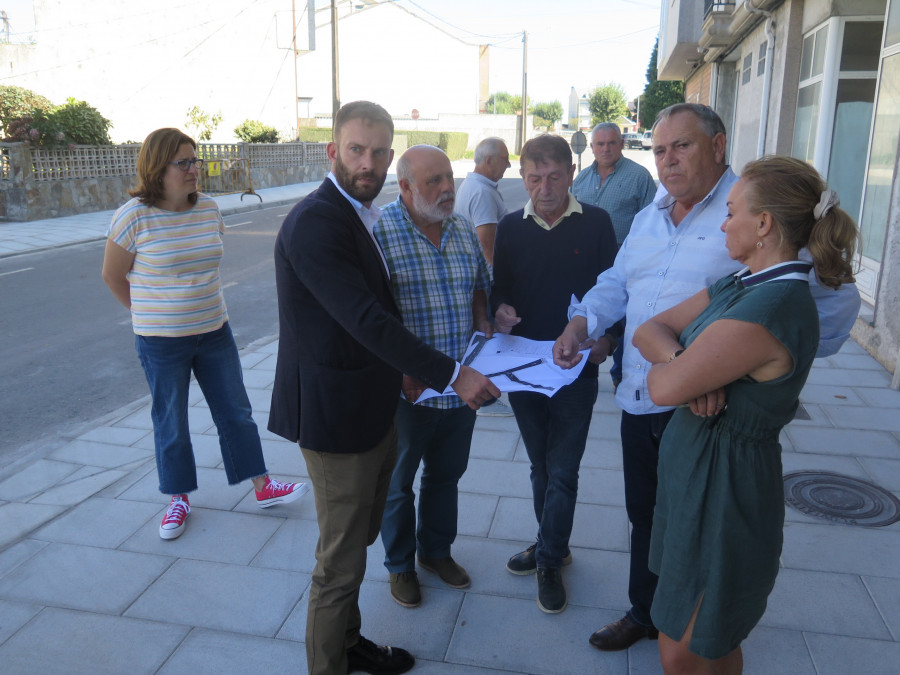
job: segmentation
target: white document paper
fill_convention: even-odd
[[[511,335],[496,333],[488,340],[482,332],[476,332],[471,339],[462,362],[489,377],[494,385],[503,392],[526,391],[552,396],[562,387],[575,381],[587,362],[590,350],[582,350],[583,359],[574,367],[566,370],[554,364],[552,354],[553,341],[537,341]],[[416,401],[416,404],[435,396],[453,395],[453,389],[449,387],[442,393],[427,388]]]

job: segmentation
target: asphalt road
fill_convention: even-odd
[[[100,277],[104,243],[100,241],[0,259],[0,462],[0,473],[11,464],[50,452],[91,422],[148,394],[146,382],[136,354],[129,312],[115,301]],[[226,216],[225,256],[221,271],[231,325],[239,349],[255,341],[278,335],[272,253],[275,235],[290,207],[283,206]],[[500,183],[509,208],[520,208],[527,198],[520,178],[507,178]],[[386,186],[376,203],[383,204],[397,198],[397,185]]]

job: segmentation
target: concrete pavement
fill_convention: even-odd
[[[227,486],[209,408],[194,385],[190,418],[200,482],[184,536],[163,542],[156,532],[167,502],[157,491],[149,396],[92,423],[50,454],[0,477],[0,671],[11,673],[305,673],[304,626],[317,531],[312,498],[262,511],[255,505],[250,484]],[[526,456],[513,418],[478,417],[468,470],[461,482],[459,537],[453,556],[471,572],[472,586],[462,592],[444,587],[434,575],[420,570],[424,601],[419,609],[403,609],[390,598],[381,542],[372,545],[360,600],[366,637],[408,648],[419,658],[415,672],[439,675],[489,673],[578,674],[659,673],[656,643],[644,640],[624,653],[600,653],[587,644],[590,633],[627,610],[628,524],[625,512],[618,414],[607,375],[603,373],[582,472],[572,545],[574,563],[563,571],[571,603],[561,615],[545,615],[537,609],[535,578],[509,575],[505,559],[532,543],[535,531]],[[900,673],[900,522],[881,527],[862,527],[815,517],[788,506],[782,569],[765,615],[744,646],[746,674],[840,675]],[[817,360],[801,399],[808,419],[797,419],[783,431],[784,472],[818,471],[856,478],[900,495],[900,393],[889,388],[891,376],[852,340],[836,356]],[[265,431],[278,340],[269,337],[242,351],[245,379],[270,471],[279,479],[307,480],[299,449]],[[35,250],[27,235],[46,247],[84,239],[103,237],[110,212],[51,221],[41,234],[16,234],[36,223],[0,225],[0,251]],[[810,491],[850,512],[872,511],[870,493],[824,484]],[[279,189],[286,201],[296,201],[307,186]],[[261,190],[267,207],[276,194]]]

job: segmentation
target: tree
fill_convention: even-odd
[[[530,110],[533,116],[533,123],[535,128],[541,127],[545,127],[549,130],[558,122],[563,118],[563,106],[559,101],[555,100],[551,102],[540,102],[533,104]]]
[[[196,140],[203,141],[209,141],[213,132],[222,120],[221,111],[211,115],[198,107],[194,106],[187,111],[186,127],[196,130],[195,132]]]
[[[234,130],[235,136],[244,142],[253,143],[278,143],[278,131],[273,127],[267,126],[258,121],[246,119]]]
[[[648,83],[645,88],[641,104],[639,125],[643,128],[651,128],[659,111],[673,104],[684,102],[683,81],[658,81],[657,76],[658,39],[653,49],[646,75]]]
[[[491,95],[486,104],[486,113],[491,114],[516,114],[521,112],[521,96],[512,95],[506,92],[497,92]]]
[[[604,122],[617,122],[620,117],[627,116],[629,111],[624,91],[621,85],[611,83],[594,88],[590,95],[588,103],[592,116],[592,125]]]

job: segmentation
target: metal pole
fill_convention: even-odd
[[[340,107],[339,78],[338,37],[338,25],[337,0],[332,0],[331,5],[332,41],[332,76],[333,94],[332,119],[335,118]]]
[[[293,59],[295,92],[294,96],[295,110],[295,128],[297,141],[299,139],[299,118],[298,83],[297,60],[298,55],[297,44],[297,25],[295,4],[295,0],[292,0],[292,37]]]
[[[523,31],[523,66],[522,89],[522,101],[521,106],[522,110],[521,121],[520,152],[526,141],[527,105],[527,31]]]

